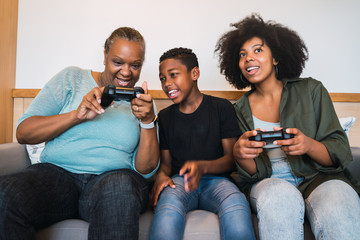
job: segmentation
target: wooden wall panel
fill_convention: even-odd
[[[12,140],[13,142],[17,142],[16,136],[16,132],[17,122],[18,120],[24,112],[25,112],[26,108],[24,108],[24,98],[14,98],[14,104],[13,117],[13,121],[12,125],[13,133]],[[28,101],[31,100],[33,99],[28,99]]]
[[[351,116],[356,117],[356,120],[353,126],[350,128],[349,139],[351,146],[356,146],[360,147],[360,103],[346,102],[334,102],[334,106],[336,111],[339,118],[343,117],[347,117]]]
[[[355,124],[351,127],[350,132],[349,140],[351,146],[355,146],[360,147],[360,102],[352,103],[354,102],[334,102],[334,106],[337,113],[338,117],[346,117],[353,116],[357,118]],[[15,131],[18,119],[21,115],[28,107],[33,99],[34,98],[14,98],[14,118],[13,127]],[[158,111],[172,104],[172,100],[159,98],[154,100]],[[16,143],[15,132],[14,130],[14,134],[13,139]],[[235,102],[232,99],[231,102]]]
[[[1,0],[0,3],[0,70],[0,137],[0,143],[12,142],[12,119],[13,115],[12,113],[13,109],[12,90],[15,86],[16,60],[17,32],[18,3],[18,0]]]

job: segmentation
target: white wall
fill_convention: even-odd
[[[161,89],[158,77],[158,59],[164,51],[174,47],[185,47],[192,48],[199,58],[201,74],[199,85],[201,90],[233,90],[218,70],[218,59],[214,52],[215,45],[219,37],[226,31],[230,29],[229,24],[238,21],[253,12],[259,12],[265,20],[274,20],[284,24],[297,31],[307,44],[310,55],[302,76],[311,76],[322,81],[330,92],[360,92],[359,62],[360,52],[360,0],[255,0],[251,1],[231,0],[214,1],[204,0],[184,0],[180,1],[162,0],[143,0],[131,1],[109,0],[19,0],[18,42],[17,57],[16,88],[41,88],[54,75],[66,66],[74,65],[99,71],[103,71],[103,42],[115,28],[122,26],[132,26],[142,33],[147,43],[146,60],[140,81],[148,81],[151,89]]]

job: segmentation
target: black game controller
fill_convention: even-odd
[[[103,93],[102,92],[101,104],[100,104],[103,108],[107,108],[113,101],[118,101],[123,100],[130,101],[134,98],[135,98],[137,94],[144,94],[144,90],[140,87],[128,88],[116,87],[111,85],[105,87]]]
[[[259,130],[257,130],[257,135],[255,136],[250,137],[249,140],[256,141],[264,141],[267,143],[271,143],[276,140],[280,140],[294,138],[294,134],[290,134],[286,133],[286,128],[276,131],[269,131],[263,132]]]

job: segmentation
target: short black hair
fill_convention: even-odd
[[[275,60],[278,62],[277,67],[277,77],[278,79],[299,77],[305,65],[305,61],[308,59],[308,51],[306,45],[296,32],[282,25],[272,21],[264,22],[260,15],[256,14],[253,14],[236,23],[230,25],[236,28],[224,34],[218,41],[215,50],[219,56],[219,62],[220,72],[225,75],[227,81],[237,89],[242,89],[252,85],[244,78],[240,78],[241,72],[239,65],[239,53],[240,49],[245,42],[253,37],[257,37],[263,40],[269,47]]]
[[[199,65],[198,60],[196,54],[191,50],[192,49],[179,47],[180,48],[174,48],[167,51],[163,53],[159,60],[159,63],[167,59],[175,59],[180,60],[182,64],[184,64],[187,68],[188,71],[192,70],[195,67],[199,67]]]

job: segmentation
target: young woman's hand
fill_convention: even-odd
[[[169,186],[172,188],[176,188],[176,187],[172,179],[168,176],[164,174],[158,174],[155,181],[154,185],[150,194],[150,200],[153,207],[155,209],[156,206],[158,201],[158,198],[160,194],[165,187]]]
[[[281,149],[288,155],[299,155],[308,154],[310,150],[313,145],[314,140],[302,133],[299,129],[295,128],[286,128],[286,133],[290,134],[294,134],[294,138],[284,140],[280,140],[274,141],[275,146],[276,145],[282,145]],[[279,130],[282,128],[274,128],[274,130]]]
[[[102,108],[100,104],[101,100],[102,92],[104,88],[101,88],[95,87],[88,93],[84,96],[82,101],[78,107],[76,111],[76,116],[79,120],[83,121],[86,120],[90,120],[94,118],[98,115],[104,113],[104,109]]]
[[[233,151],[234,158],[239,161],[239,160],[244,159],[253,159],[259,156],[259,155],[263,150],[264,145],[265,147],[265,142],[261,141],[262,142],[248,140],[250,137],[258,135],[256,130],[251,130],[253,131],[248,131],[243,134],[237,141],[234,146]]]
[[[153,98],[148,93],[147,81],[142,84],[142,88],[144,89],[144,94],[140,94],[135,98],[131,100],[131,105],[133,113],[133,114],[145,124],[147,124],[151,122],[155,117],[155,115],[153,107]]]
[[[200,179],[203,174],[203,173],[200,161],[187,161],[182,167],[179,172],[179,176],[184,176],[184,184],[185,190],[186,192],[193,191],[197,189],[199,185]]]

